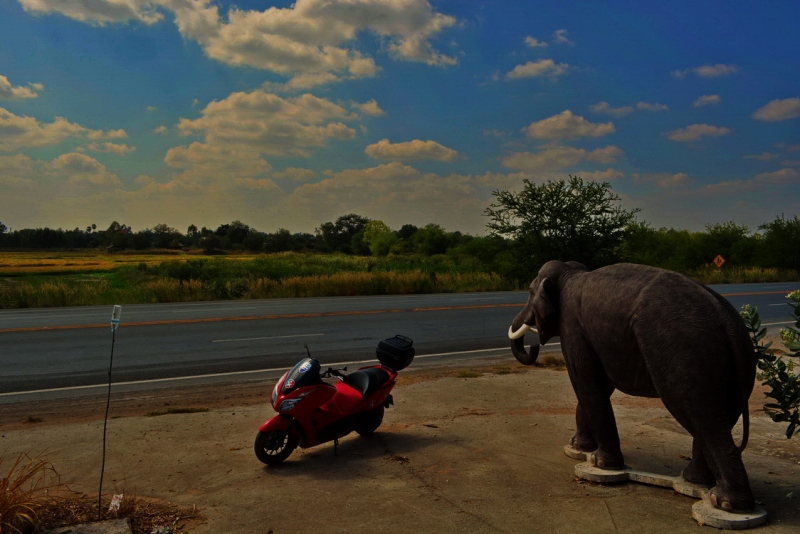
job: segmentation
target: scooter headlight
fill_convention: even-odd
[[[297,398],[295,399],[284,400],[280,405],[279,411],[284,412],[291,410],[303,399]]]
[[[271,402],[273,408],[277,409],[276,404],[278,396],[279,383],[277,383],[274,388],[272,393]]]

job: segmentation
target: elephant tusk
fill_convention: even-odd
[[[509,339],[514,340],[518,339],[524,336],[529,331],[534,333],[538,335],[538,331],[536,327],[528,325],[523,323],[517,331],[513,331],[513,324],[509,328],[508,335]]]

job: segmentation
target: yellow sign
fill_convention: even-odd
[[[725,260],[721,255],[717,255],[713,262],[720,269],[725,262]]]

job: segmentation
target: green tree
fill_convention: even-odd
[[[618,261],[622,255],[622,247],[629,229],[635,222],[639,209],[626,210],[619,206],[619,196],[612,192],[609,183],[586,182],[579,177],[570,175],[568,180],[554,180],[538,185],[527,179],[523,180],[524,186],[520,192],[497,190],[492,193],[496,200],[485,211],[485,215],[491,219],[487,227],[492,234],[514,239],[516,247],[520,277],[526,279],[548,260],[577,261],[585,264],[590,268],[595,268]]]
[[[800,220],[796,215],[791,218],[787,218],[782,214],[773,221],[759,226],[764,233],[762,243],[761,262],[763,267],[772,267],[790,269],[798,269],[800,265]]]
[[[393,244],[399,240],[398,234],[390,229],[383,221],[377,220],[372,220],[365,225],[363,232],[363,242],[368,247],[371,254],[377,256],[385,256],[389,254]]]
[[[348,253],[353,253],[353,242],[355,237],[357,242],[356,245],[359,246],[363,240],[362,236],[356,237],[366,226],[371,219],[353,213],[341,216],[334,222],[327,222],[322,224],[316,231],[319,237],[324,245],[323,249]]]

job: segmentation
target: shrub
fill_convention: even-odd
[[[15,533],[20,534],[39,530],[39,513],[43,507],[51,502],[50,491],[60,486],[59,477],[52,465],[41,457],[32,457],[23,453],[10,463],[10,467],[5,471],[4,466],[7,462],[5,455],[0,456],[0,472],[5,472],[0,479],[0,534]]]
[[[758,357],[758,379],[772,389],[765,395],[775,401],[764,404],[764,409],[774,422],[788,422],[786,433],[787,438],[791,438],[800,428],[800,376],[794,372],[794,362],[777,355],[770,349],[772,342],[762,343],[768,329],[761,327],[761,320],[756,308],[745,305],[742,310],[741,315],[751,335],[751,340]],[[793,311],[790,315],[795,319],[794,327],[783,329],[781,337],[784,345],[793,357],[800,357],[800,344],[797,340],[800,334],[800,291],[795,291],[786,296]]]

